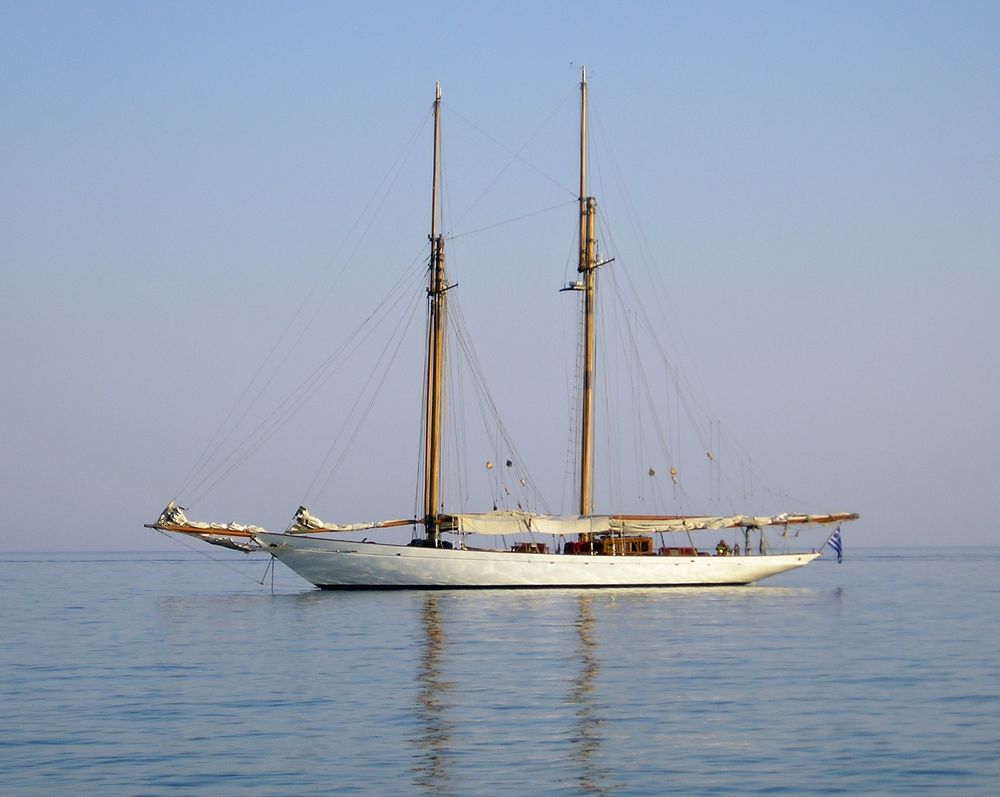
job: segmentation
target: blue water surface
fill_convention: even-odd
[[[0,658],[0,791],[6,795],[76,793],[111,795],[327,795],[996,794],[1000,788],[1000,639],[995,618],[1000,604],[1000,550],[850,550],[843,566],[827,559],[751,588],[603,591],[319,592],[279,565],[273,581],[262,559],[210,552],[215,561],[181,549],[163,554],[5,554],[0,562],[4,624]]]

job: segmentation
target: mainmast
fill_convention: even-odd
[[[427,367],[425,378],[425,443],[424,466],[424,522],[427,539],[436,546],[439,538],[439,505],[444,359],[444,334],[447,284],[445,275],[444,236],[438,233],[440,154],[440,116],[441,94],[440,84],[436,83],[434,107],[434,128],[431,225],[429,234],[430,252],[428,287]]]
[[[584,328],[582,374],[579,515],[588,515],[592,512],[591,480],[593,467],[592,456],[593,389],[595,354],[595,280],[597,266],[595,252],[595,235],[594,228],[596,204],[594,198],[587,195],[587,93],[586,70],[585,65],[581,70],[581,116],[580,133],[579,250],[578,271],[582,276]]]

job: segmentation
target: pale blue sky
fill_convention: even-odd
[[[482,129],[514,151],[541,129],[524,156],[553,180],[535,178],[526,201],[504,174],[491,201],[476,205],[461,228],[572,199],[577,67],[588,63],[593,103],[670,296],[670,329],[679,329],[716,414],[780,490],[810,499],[815,510],[859,510],[865,518],[844,531],[849,544],[995,544],[991,515],[1000,455],[997,297],[1000,290],[1000,3],[102,3],[2,2],[0,6],[0,272],[0,431],[0,531],[14,550],[152,548],[166,542],[140,525],[155,518],[352,227],[351,223],[425,116],[438,79],[445,94],[449,213],[459,216],[508,156],[473,154]],[[534,312],[560,317],[558,287],[574,232],[572,207],[508,238],[503,227],[484,242],[456,238],[453,253],[465,311],[510,430],[533,468],[558,511],[567,434],[562,411],[531,420],[564,399],[563,339],[531,321]],[[425,128],[363,257],[323,308],[330,340],[359,317],[424,246],[428,214]],[[190,513],[281,528],[304,495],[336,426],[319,405],[307,412],[315,449],[297,438],[283,454],[278,441]],[[415,434],[400,441],[388,422],[360,439],[369,459],[384,462],[385,484],[361,470],[342,477],[315,512],[351,521],[381,513],[386,490],[406,493],[385,515],[410,512]],[[411,384],[379,404],[391,417],[417,417]],[[535,272],[532,298],[515,298],[505,268]]]

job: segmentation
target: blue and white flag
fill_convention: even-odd
[[[843,548],[839,525],[823,546],[828,545],[836,552],[838,564],[843,562]]]

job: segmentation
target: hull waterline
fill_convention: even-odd
[[[820,555],[813,552],[756,556],[589,556],[427,548],[268,533],[255,534],[255,538],[264,549],[313,585],[325,589],[367,589],[580,588],[704,586],[746,585],[808,564]]]

